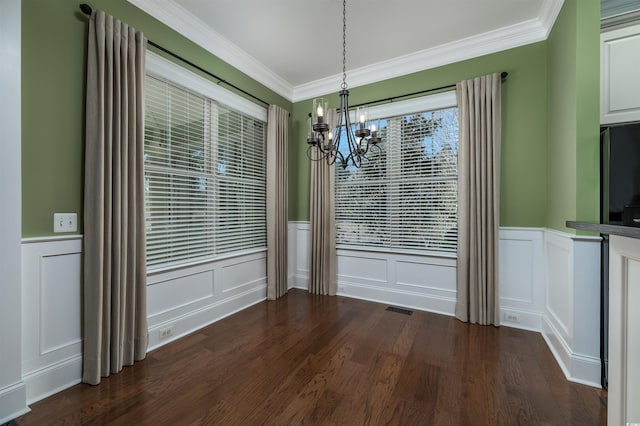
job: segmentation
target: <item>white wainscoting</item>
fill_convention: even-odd
[[[152,350],[214,322],[266,299],[266,250],[252,254],[232,257],[182,269],[149,275],[147,282],[149,342],[149,350]],[[168,338],[160,340],[160,331],[167,328],[172,328],[172,335]]]
[[[502,227],[499,232],[499,285],[501,320],[501,325],[535,331],[541,330],[544,307],[544,230],[540,228],[510,228]]]
[[[362,250],[351,250],[339,249],[338,254],[338,294],[450,315],[454,314],[456,290],[455,259],[420,255],[410,255]],[[540,332],[544,307],[544,230],[540,228],[500,228],[500,280],[501,324]],[[291,254],[289,261],[290,287],[308,289],[309,257],[309,222],[289,222],[289,245]]]
[[[449,315],[453,315],[455,307],[456,284],[455,259],[440,257],[379,252],[372,251],[339,249],[338,254],[338,295],[358,298]]]
[[[288,250],[289,254],[288,261],[288,271],[289,275],[288,288],[298,288],[308,290],[309,268],[310,240],[310,227],[309,222],[299,221],[290,221],[288,224]]]
[[[500,295],[501,325],[541,332],[568,380],[599,387],[600,373],[599,349],[600,237],[584,237],[538,228],[502,227],[500,231]],[[387,253],[373,251],[340,249],[338,253],[338,295],[359,298],[450,315],[454,313],[456,291],[454,259]],[[289,222],[290,257],[289,261],[290,287],[308,289],[309,253],[309,222]]]
[[[22,240],[22,313],[23,379],[26,386],[27,402],[32,403],[80,382],[82,361],[81,310],[81,276],[82,236],[75,235],[66,237],[52,237]],[[150,351],[233,313],[266,299],[266,251],[259,251],[186,268],[148,275],[147,306]],[[172,329],[169,337],[160,340],[160,330]]]
[[[545,302],[542,329],[542,334],[568,380],[593,386],[600,387],[600,238],[596,237],[583,237],[552,230],[545,230]]]
[[[609,282],[610,296],[610,320],[609,324],[610,336],[609,364],[608,425],[640,425],[640,385],[640,365],[637,361],[640,357],[640,312],[637,308],[640,297],[640,240],[626,237],[612,235],[610,241],[610,278]]]
[[[27,391],[27,401],[31,403],[80,382],[82,361],[81,308],[81,268],[82,236],[75,235],[68,237],[54,237],[39,239],[23,239],[22,248],[22,317],[23,377]]]
[[[503,228],[500,232],[500,294],[503,325],[542,331],[545,339],[569,380],[599,386],[599,239],[532,228]],[[81,377],[81,346],[80,315],[82,238],[77,236],[22,240],[22,320],[23,378],[26,388],[27,400],[31,403],[79,382]],[[176,270],[153,274],[148,277],[148,315],[151,350],[266,298],[266,252],[257,252]],[[455,263],[453,259],[358,250],[338,250],[338,294],[452,315],[455,301]],[[289,286],[306,289],[308,285],[309,227],[308,222],[290,222],[289,227]],[[160,340],[160,330],[171,329],[171,336]]]

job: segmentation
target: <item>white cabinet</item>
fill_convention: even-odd
[[[640,424],[640,311],[639,307],[640,303],[640,240],[613,235],[610,238],[609,313],[609,359],[608,402],[608,425],[621,425]]]
[[[611,30],[602,33],[600,46],[601,64],[601,124],[609,124],[636,121],[640,121],[640,23],[630,26]]]

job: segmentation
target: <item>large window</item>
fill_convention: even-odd
[[[447,93],[379,108],[370,113],[381,117],[380,125],[383,142],[379,149],[373,149],[360,169],[350,166],[345,169],[336,165],[336,209],[337,243],[343,247],[355,246],[400,251],[417,251],[434,254],[455,255],[457,244],[457,162],[458,134],[457,113],[454,94]]]
[[[264,248],[266,244],[265,153],[266,123],[253,115],[242,112],[155,74],[148,74],[145,83],[145,147],[144,152],[147,249],[147,266],[150,271],[212,259],[221,255]]]

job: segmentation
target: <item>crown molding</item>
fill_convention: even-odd
[[[151,0],[126,0],[130,3],[153,17],[232,66],[288,100],[293,98],[293,86],[266,66],[251,56],[172,0],[159,1]]]
[[[544,39],[548,38],[549,35],[561,10],[565,0],[544,0],[539,15],[539,19],[544,29],[545,27],[545,34]]]
[[[478,35],[409,54],[363,67],[347,71],[349,87],[356,87],[437,67],[498,52],[509,49],[541,41],[546,40],[562,7],[564,0],[544,0],[538,18]],[[294,87],[292,102],[296,102],[337,91],[341,77],[341,73]]]
[[[348,71],[349,87],[356,87],[502,51],[545,40],[548,36],[562,7],[564,0],[543,0],[538,17],[534,19],[471,37]],[[149,0],[126,0],[255,80],[292,102],[296,102],[337,91],[341,81],[341,73],[299,85],[294,86],[260,62],[208,26],[172,0],[159,1]]]

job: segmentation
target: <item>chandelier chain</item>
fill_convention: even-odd
[[[346,0],[343,0],[343,54],[342,63],[343,79],[341,87],[343,90],[347,90],[346,77]]]

